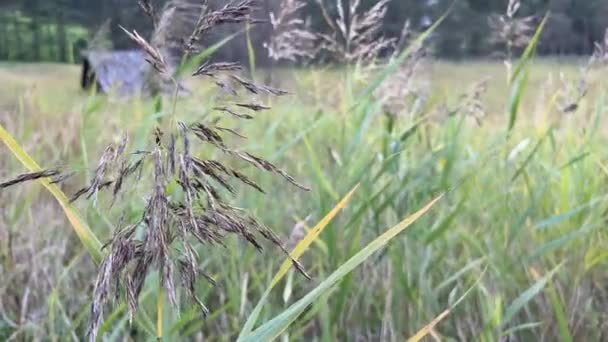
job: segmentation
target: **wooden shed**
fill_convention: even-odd
[[[94,86],[97,86],[98,91],[105,93],[112,91],[124,96],[131,96],[139,93],[144,92],[146,72],[148,68],[144,52],[136,50],[126,50],[122,51],[85,51],[83,54],[82,64],[81,85],[83,89],[89,89]]]

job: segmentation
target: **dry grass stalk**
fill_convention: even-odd
[[[492,31],[491,41],[496,44],[504,47],[504,53],[505,63],[510,72],[512,60],[516,51],[527,46],[534,32],[533,22],[535,18],[534,16],[520,17],[516,17],[520,9],[521,5],[520,0],[509,0],[505,13],[501,15],[496,15],[490,16],[488,23]]]
[[[45,170],[37,172],[22,174],[14,178],[4,182],[0,183],[0,189],[4,189],[14,185],[43,178],[52,178],[54,183],[60,182],[51,177],[61,177],[60,180],[65,178],[61,174],[59,170],[55,170],[51,169],[52,170]]]
[[[237,63],[230,62],[226,62],[212,63],[206,62],[197,69],[191,76],[197,76],[201,75],[208,76],[214,76],[217,72],[236,71],[240,71],[243,69],[241,65]]]
[[[158,18],[151,0],[139,0],[138,3],[143,12],[150,18],[152,22],[154,27],[157,27],[158,23]]]
[[[174,88],[175,81],[172,74],[176,68],[182,61],[199,52],[202,48],[200,42],[204,35],[215,27],[228,23],[256,23],[261,21],[250,18],[254,8],[254,0],[232,1],[217,10],[210,10],[206,0],[171,0],[166,3],[158,19],[154,19],[155,29],[149,44],[134,32],[129,32],[131,38],[135,41],[148,53],[150,62],[159,73],[169,75],[148,74],[152,93],[167,92]],[[149,0],[140,2],[140,6],[147,15],[157,17]]]
[[[608,29],[606,29],[603,40],[594,44],[594,53],[590,59],[589,64],[593,66],[599,65],[601,66],[608,65]]]
[[[277,174],[299,188],[306,189],[284,171],[264,159],[229,147],[222,134],[226,133],[239,135],[236,131],[201,122],[188,125],[179,122],[177,132],[156,129],[150,151],[138,154],[136,160],[131,160],[125,152],[128,141],[125,137],[117,147],[110,145],[103,154],[91,184],[80,191],[78,195],[96,196],[100,190],[112,187],[112,204],[120,193],[129,176],[147,170],[154,175],[143,216],[136,222],[118,231],[106,247],[110,249],[101,265],[96,283],[88,335],[92,341],[103,318],[103,307],[113,291],[116,295],[122,286],[126,295],[131,316],[135,313],[146,276],[154,268],[161,273],[161,283],[173,305],[177,307],[174,274],[179,273],[180,284],[204,315],[209,311],[194,293],[198,273],[198,256],[190,240],[205,244],[222,244],[225,234],[236,234],[261,250],[260,237],[272,243],[287,255],[290,255],[280,240],[272,231],[244,212],[231,206],[225,201],[223,193],[233,194],[236,190],[232,183],[236,181],[263,193],[263,189],[247,176],[217,160],[195,158],[191,153],[192,137],[225,153],[265,171]],[[154,45],[149,44],[135,32],[127,34],[146,51],[155,69],[161,73],[169,70],[161,51],[171,55],[170,49],[174,24],[171,19],[187,8],[200,8],[200,13],[181,53],[187,56],[200,36],[215,26],[225,23],[241,23],[250,20],[253,1],[232,2],[217,11],[208,11],[206,3],[197,6],[185,0],[171,2],[165,7],[153,39]],[[237,63],[204,63],[192,75],[211,77],[221,88],[230,87],[218,77],[225,73],[240,87],[253,94],[263,93],[274,96],[286,95],[285,91],[254,83],[235,74],[243,68]],[[256,111],[270,109],[264,105],[235,102],[234,106]],[[184,195],[178,196],[167,192],[167,185],[176,182]],[[226,107],[219,107],[217,111],[226,112],[240,118],[251,118],[250,115],[239,114]],[[144,231],[143,239],[136,239],[134,232],[139,229]],[[294,267],[307,277],[300,264],[293,259]],[[191,23],[193,16],[184,19]],[[117,175],[108,179],[112,173]]]
[[[487,91],[488,83],[488,79],[484,79],[473,84],[468,91],[460,96],[458,108],[455,110],[473,118],[480,127],[483,119],[487,116],[487,114],[482,97]]]
[[[579,78],[575,81],[571,81],[562,73],[560,73],[560,79],[561,85],[558,91],[558,99],[560,103],[560,110],[564,113],[572,113],[578,110],[581,102],[587,95],[589,88],[589,77],[593,68],[604,66],[608,64],[608,30],[607,28],[603,40],[594,44],[594,50],[592,54],[589,58],[585,66],[581,68]]]
[[[581,102],[587,94],[588,90],[588,84],[587,80],[588,76],[588,68],[583,68],[577,81],[575,82],[570,81],[563,73],[560,73],[560,87],[558,90],[558,99],[560,106],[560,110],[564,113],[571,113],[577,111]]]
[[[96,278],[88,330],[88,339],[95,342],[104,314],[104,308],[111,298],[119,298],[122,292],[127,299],[130,318],[135,314],[146,277],[155,269],[161,276],[159,285],[164,288],[172,305],[177,308],[177,286],[182,287],[204,316],[209,310],[196,295],[195,285],[199,275],[213,282],[212,278],[199,271],[199,257],[192,242],[207,245],[222,245],[226,235],[237,235],[258,249],[262,249],[262,240],[268,241],[289,257],[289,253],[277,235],[244,211],[230,205],[224,196],[236,193],[235,182],[264,193],[262,188],[242,172],[228,166],[220,160],[196,158],[192,152],[195,142],[217,149],[227,156],[279,176],[300,189],[308,190],[282,169],[262,158],[230,147],[223,134],[239,135],[236,131],[218,126],[210,122],[197,122],[190,124],[178,122],[176,127],[157,127],[150,139],[147,150],[129,153],[129,140],[125,134],[117,143],[106,146],[91,177],[92,181],[72,196],[73,201],[83,197],[101,200],[105,191],[112,206],[125,190],[137,182],[144,191],[145,205],[142,215],[135,222],[119,223],[114,235],[103,247],[106,252]],[[171,37],[166,32],[176,24],[170,20],[186,8],[202,8],[185,0],[175,0],[170,3],[161,14],[154,44],[150,44],[136,32],[123,31],[146,52],[148,60],[158,73],[165,74],[172,70],[161,38]],[[227,74],[235,85],[254,95],[263,94],[271,96],[286,95],[286,91],[254,83],[235,74],[242,69],[237,63],[205,63],[192,74],[209,77],[218,82],[220,74]],[[196,33],[203,33],[215,26],[224,23],[238,23],[250,20],[252,1],[247,0],[237,3],[231,3],[216,11],[211,11],[197,21]],[[235,101],[229,105],[215,109],[246,120],[253,116],[235,112],[231,106],[257,112],[270,108],[254,102]],[[53,177],[56,182],[69,175],[53,170],[27,174],[1,184],[0,188],[45,177]],[[294,267],[304,276],[309,277],[300,263],[292,259]],[[153,12],[148,2],[142,1],[142,10]],[[181,44],[182,54],[189,47]],[[174,189],[168,184],[176,184],[179,190]],[[174,4],[183,4],[177,9]]]
[[[253,24],[263,22],[263,20],[250,18],[254,9],[257,8],[255,0],[244,0],[239,2],[231,1],[222,8],[215,11],[208,11],[208,7],[205,1],[197,18],[196,23],[185,44],[185,50],[188,55],[198,52],[200,48],[198,43],[203,35],[216,26],[228,23],[243,23],[247,22]]]
[[[270,107],[258,104],[246,103],[236,103],[235,105],[240,107],[249,109],[256,112],[272,109]]]
[[[154,175],[143,216],[136,222],[125,228],[118,229],[111,241],[105,245],[108,252],[101,265],[96,283],[89,327],[91,341],[96,338],[96,332],[103,319],[103,308],[113,292],[117,296],[120,288],[124,289],[128,301],[130,316],[134,314],[138,306],[138,300],[147,274],[156,268],[162,274],[161,282],[174,306],[176,286],[174,276],[179,273],[180,284],[205,315],[209,311],[196,296],[194,285],[199,274],[198,257],[190,241],[194,240],[206,245],[222,244],[226,234],[235,234],[243,238],[258,249],[262,248],[260,238],[271,242],[287,255],[287,250],[277,236],[272,231],[244,212],[229,205],[224,198],[223,192],[230,194],[237,192],[232,182],[239,182],[260,192],[265,193],[261,187],[241,172],[227,166],[217,160],[197,158],[191,155],[192,137],[260,169],[279,175],[296,186],[306,189],[286,173],[271,163],[249,153],[237,151],[227,145],[222,133],[237,133],[228,129],[222,129],[200,122],[188,126],[180,122],[178,134],[164,134],[159,128],[154,136],[151,152],[136,154],[135,161],[130,161],[127,154],[119,153],[124,148],[110,146],[106,149],[94,174],[92,184],[79,191],[79,195],[94,194],[104,189],[111,189],[112,201],[120,194],[124,182],[137,170],[143,170]],[[176,181],[184,196],[168,193],[167,185]],[[139,229],[145,233],[143,239],[136,239],[134,232]],[[302,274],[306,275],[303,268],[297,261],[293,260],[294,265]],[[111,174],[119,174],[114,179],[107,178]]]
[[[385,80],[374,93],[374,97],[383,104],[383,109],[386,114],[393,116],[398,116],[407,109],[412,101],[408,101],[412,98],[414,104],[425,98],[428,88],[420,75],[427,47],[417,46],[408,59],[404,61],[396,72]],[[396,58],[401,50],[414,39],[414,35],[410,28],[409,22],[406,22],[403,28],[394,53],[392,58]]]
[[[455,104],[445,102],[434,108],[434,114],[431,116],[440,121],[446,120],[447,118],[459,115],[467,116],[473,118],[477,125],[481,126],[483,119],[488,116],[482,98],[487,91],[488,83],[488,79],[483,79],[471,85],[467,91],[461,94]]]
[[[245,114],[239,113],[227,107],[215,107],[214,110],[232,115],[239,118],[246,119],[253,119],[254,117],[248,114]]]
[[[320,49],[330,54],[337,60],[345,62],[368,61],[378,57],[380,53],[393,47],[396,42],[395,38],[387,38],[381,35],[382,23],[387,12],[389,0],[380,0],[373,6],[366,11],[360,10],[360,0],[353,0],[345,10],[342,0],[337,0],[338,17],[334,19],[330,18],[324,4],[323,0],[315,0],[321,9],[327,25],[332,31],[329,33],[318,33],[321,42]]]
[[[155,70],[162,74],[162,73],[166,73],[169,69],[164,57],[159,50],[151,45],[141,36],[135,30],[130,32],[121,26],[121,29],[128,35],[130,39],[137,43],[137,45],[145,51],[147,55],[146,61],[153,66]]]
[[[273,30],[269,41],[264,44],[270,58],[276,61],[281,60],[288,60],[294,62],[301,60],[306,61],[314,58],[316,54],[316,47],[318,39],[317,35],[310,30],[309,24],[299,17],[299,13],[302,8],[306,6],[306,3],[300,0],[286,0],[281,2],[278,13],[270,12],[270,22]]]
[[[312,32],[306,22],[299,17],[299,13],[306,4],[300,0],[283,0],[277,13],[271,13],[271,23],[273,27],[273,34],[270,40],[265,45],[271,58],[275,60],[306,61],[318,58],[325,58],[337,62],[347,63],[372,61],[381,55],[385,51],[395,48],[397,39],[384,37],[381,33],[383,21],[387,12],[389,0],[381,0],[367,10],[361,10],[361,0],[352,0],[346,9],[342,0],[335,0],[338,12],[337,17],[332,17],[327,9],[323,0],[314,0],[322,12],[322,17],[327,28],[320,32]]]
[[[185,39],[193,33],[199,24],[200,17],[207,13],[207,2],[199,0],[172,0],[165,3],[156,28],[153,33],[151,40],[152,44],[160,49],[172,63],[179,63],[182,57],[184,49]]]

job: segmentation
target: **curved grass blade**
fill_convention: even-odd
[[[321,165],[320,161],[316,152],[306,137],[304,137],[304,144],[308,153],[311,167],[322,188],[331,196],[333,200],[338,200],[339,196],[337,192],[333,187],[331,182],[325,174]]]
[[[533,285],[525,291],[517,298],[512,302],[510,306],[506,309],[502,319],[501,324],[503,327],[510,322],[521,309],[531,300],[538,294],[539,294],[553,276],[559,269],[563,264],[563,262],[555,268],[546,275],[540,279]]]
[[[550,284],[547,288],[550,301],[551,305],[553,309],[559,330],[560,334],[560,341],[567,342],[573,342],[573,338],[570,332],[569,324],[569,320],[565,310],[564,306],[554,285]],[[535,275],[535,279],[537,278]]]
[[[67,196],[54,184],[47,178],[38,180],[53,196],[61,206],[72,227],[76,233],[95,263],[99,263],[102,258],[102,254],[101,250],[102,244],[71,204]],[[34,172],[41,171],[40,167],[33,159],[6,130],[0,124],[0,140],[10,149],[13,154],[29,171]]]
[[[509,75],[509,82],[511,83],[519,77],[521,73],[525,68],[532,57],[535,50],[548,19],[549,19],[549,15],[547,13],[539,25],[528,45],[524,51],[519,62],[516,66],[511,75]]]
[[[528,164],[531,162],[541,146],[545,139],[548,137],[552,130],[552,128],[549,128],[538,141],[530,153],[522,164],[516,171],[514,175],[512,176],[511,180],[512,182],[516,180],[525,170]]]
[[[445,280],[437,286],[435,288],[433,291],[436,293],[438,293],[447,286],[461,278],[461,277],[472,269],[480,265],[485,261],[486,257],[482,257],[471,262],[461,269]]]
[[[251,24],[247,22],[246,27],[246,42],[248,54],[249,64],[250,69],[251,77],[253,80],[255,78],[256,70],[256,56],[251,37]]]
[[[501,334],[501,337],[506,337],[517,332],[539,328],[543,326],[544,322],[532,322],[530,323],[526,323],[512,328],[506,331]]]
[[[457,299],[451,307],[447,309],[435,318],[428,324],[407,340],[407,342],[416,342],[420,341],[433,330],[436,325],[438,324],[450,314],[468,295],[479,283],[483,277],[487,269],[487,267],[482,272],[480,276],[476,281],[461,297]]]
[[[509,119],[507,133],[510,133],[514,127],[517,117],[522,97],[526,88],[529,74],[527,68],[539,41],[540,37],[548,18],[547,14],[540,24],[518,63],[513,72],[509,77],[509,83],[511,87],[510,96],[508,105]]]
[[[291,253],[291,257],[296,260],[303,254],[306,250],[318,237],[324,229],[333,219],[347,204],[359,186],[357,185],[320,221],[316,224],[296,246]],[[273,278],[270,284],[264,293],[242,328],[238,339],[240,340],[251,332],[258,318],[262,308],[266,301],[271,291],[285,275],[288,272],[292,265],[291,260],[287,259],[283,263]]]
[[[452,309],[447,309],[444,311],[439,315],[435,318],[428,324],[420,330],[413,336],[408,339],[407,342],[416,342],[420,341],[434,329],[434,327],[450,314],[451,310]]]
[[[442,194],[430,202],[424,207],[384,233],[373,241],[343,264],[327,278],[305,296],[283,312],[260,327],[249,335],[239,340],[244,341],[270,341],[275,339],[290,326],[305,309],[319,298],[332,289],[335,284],[364,262],[373,254],[386,246],[386,244],[416,221],[432,208],[444,195]]]
[[[175,72],[175,77],[178,77],[182,75],[187,72],[189,72],[199,65],[205,60],[212,55],[223,46],[239,35],[246,31],[242,29],[228,36],[197,54],[182,62]]]

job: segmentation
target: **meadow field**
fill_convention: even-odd
[[[593,68],[584,79],[588,92],[579,91],[581,60],[539,60],[527,64],[527,86],[516,89],[507,81],[505,66],[499,61],[424,61],[412,83],[417,95],[397,100],[398,110],[389,110],[381,87],[371,96],[365,95],[377,72],[354,69],[275,69],[271,80],[292,94],[278,98],[261,98],[273,108],[246,121],[223,117],[221,123],[248,138],[227,138],[231,145],[263,157],[288,172],[311,191],[301,191],[282,179],[239,163],[231,163],[265,190],[265,195],[238,185],[231,203],[250,212],[279,235],[291,249],[315,226],[324,230],[299,259],[312,280],[290,270],[269,293],[254,328],[301,304],[301,312],[288,329],[279,329],[281,341],[400,341],[410,337],[432,341],[608,341],[608,177],[607,68]],[[0,340],[82,340],[86,334],[97,268],[56,199],[38,182],[0,189]],[[106,145],[129,132],[131,151],[143,148],[157,125],[168,120],[169,98],[162,107],[146,98],[126,99],[80,90],[78,66],[54,64],[0,64],[0,124],[42,168],[64,167],[77,173],[60,186],[69,195],[90,178]],[[237,238],[227,238],[225,247],[208,245],[198,248],[202,269],[218,283],[215,287],[200,279],[195,290],[211,312],[204,320],[193,305],[179,295],[179,311],[171,308],[156,291],[158,274],[146,281],[137,316],[131,324],[123,298],[108,307],[98,335],[101,340],[162,340],[236,341],[248,319],[286,257],[268,243],[262,252]],[[121,217],[141,215],[145,176],[121,194],[120,205],[110,206],[111,197],[75,202],[75,208],[102,243],[110,240]],[[209,119],[218,90],[199,80],[188,82],[193,95],[178,99],[174,116],[189,123]],[[29,171],[3,143],[0,147],[0,182]],[[378,249],[344,277],[331,278],[347,261],[370,246]],[[423,215],[401,232],[403,220],[425,207]],[[322,219],[341,201],[342,210],[326,226]],[[400,232],[382,247],[373,240],[387,232]],[[196,153],[222,158],[219,152],[200,148]],[[300,301],[313,291],[318,295],[309,305]],[[336,280],[316,292],[327,278]]]

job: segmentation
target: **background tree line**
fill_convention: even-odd
[[[117,50],[134,47],[117,25],[121,25],[146,33],[149,26],[148,18],[140,11],[136,0],[1,0],[0,5],[0,60],[27,61],[51,61],[72,62],[77,61],[80,49],[85,48],[97,30],[109,19],[107,43]],[[405,22],[409,21],[411,29],[421,31],[445,12],[448,7],[453,4],[452,14],[434,35],[434,52],[437,56],[445,58],[490,57],[503,49],[493,38],[490,18],[504,13],[509,0],[392,0],[383,24],[385,34],[389,36],[399,36]],[[602,40],[608,24],[608,0],[524,0],[518,16],[533,16],[538,20],[549,11],[551,16],[541,41],[539,52],[545,55],[579,55],[591,53],[595,42]],[[222,50],[223,57],[235,60],[247,60],[247,51],[245,39],[243,34]],[[261,24],[252,36],[253,44],[257,49],[259,63],[267,63],[262,46],[271,33],[270,25]],[[313,30],[322,23],[320,12],[315,0],[311,0],[301,13],[303,17],[309,18]],[[268,12],[278,10],[281,0],[261,0],[258,17],[268,18]],[[328,10],[335,13],[337,0],[324,0]],[[208,38],[210,43],[218,40],[226,31]],[[377,0],[362,0],[363,5],[372,6]],[[210,0],[211,5],[222,5],[223,0]],[[164,0],[155,0],[155,6],[160,9]],[[344,5],[348,6],[349,0],[344,0]],[[239,28],[227,28],[233,32]]]

